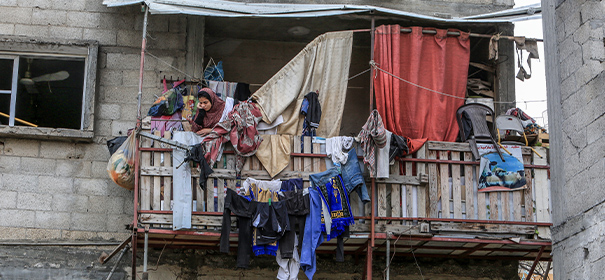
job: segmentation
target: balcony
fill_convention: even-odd
[[[351,206],[355,219],[350,238],[345,239],[345,254],[367,255],[366,268],[371,271],[371,255],[393,253],[404,256],[427,257],[534,260],[551,261],[549,169],[546,158],[540,158],[527,147],[522,148],[527,184],[527,189],[507,192],[477,192],[477,174],[480,162],[474,161],[467,143],[427,142],[417,153],[401,159],[391,166],[389,179],[374,179],[366,178],[373,202],[362,205],[356,193],[350,194]],[[141,136],[138,166],[139,175],[135,198],[136,211],[134,219],[135,233],[144,234],[148,237],[148,246],[208,249],[218,249],[225,188],[238,189],[242,179],[249,177],[264,180],[271,179],[255,156],[247,160],[239,178],[234,171],[235,155],[226,150],[221,161],[217,163],[207,183],[207,192],[198,187],[196,168],[192,169],[193,206],[192,229],[172,231],[172,164],[172,147]],[[301,139],[295,136],[292,140],[293,150],[289,166],[276,177],[280,179],[303,178],[305,186],[309,186],[308,175],[326,170],[326,155],[321,153],[321,144],[313,144],[310,138],[304,138],[301,151]],[[317,253],[333,253],[336,245],[334,239],[318,248]],[[144,239],[134,234],[135,243],[144,248]],[[237,246],[237,233],[231,234],[232,250]],[[538,148],[540,154],[547,155],[546,149]]]

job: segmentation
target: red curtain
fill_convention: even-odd
[[[392,74],[415,84],[406,83],[380,70],[376,70],[375,81],[376,106],[383,119],[385,125],[388,130],[398,135],[405,136],[415,139],[425,138],[436,141],[455,141],[458,133],[458,127],[455,117],[456,110],[464,103],[470,54],[469,34],[462,31],[460,36],[447,36],[448,31],[460,31],[454,30],[430,29],[435,30],[438,34],[422,34],[422,27],[411,27],[412,33],[402,33],[400,25],[384,26],[377,27],[375,35],[375,45],[374,49],[377,66]],[[445,93],[459,98],[450,97],[436,92]]]

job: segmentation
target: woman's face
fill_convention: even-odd
[[[205,97],[199,97],[198,100],[198,108],[203,110],[208,111],[211,109],[212,105],[212,103]]]

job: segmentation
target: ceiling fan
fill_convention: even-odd
[[[28,67],[24,75],[24,77],[19,80],[20,84],[24,85],[28,93],[33,94],[38,92],[34,84],[40,82],[44,82],[61,81],[66,79],[69,77],[69,73],[66,71],[60,71],[53,73],[45,74],[35,77],[31,77],[30,67],[33,60],[32,58],[27,58]]]

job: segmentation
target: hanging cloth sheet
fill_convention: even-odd
[[[173,174],[173,202],[174,204],[172,208],[173,212],[173,230],[186,229],[191,228],[192,200],[192,192],[191,171],[190,164],[183,164],[179,167],[177,167],[180,163],[184,161],[186,157],[186,151],[179,149],[173,148],[173,161],[174,163],[172,168]],[[202,137],[192,132],[176,131],[173,136],[173,140],[180,143],[191,146],[202,142]],[[165,206],[166,209],[170,209],[169,206]]]
[[[434,35],[422,34],[422,27],[411,27],[412,33],[402,33],[399,25],[383,26],[377,27],[375,41],[375,61],[380,68],[417,85],[404,82],[382,71],[378,70],[375,77],[376,107],[385,120],[386,129],[397,135],[405,136],[414,139],[428,138],[428,140],[454,142],[458,134],[458,126],[454,116],[457,109],[464,104],[470,55],[470,45],[469,34],[458,30],[433,29],[438,33]],[[447,36],[448,31],[460,32],[460,36]],[[439,94],[434,91],[451,95],[455,97]]]
[[[303,118],[299,113],[305,95],[309,92],[319,90],[319,101],[322,108],[330,108],[323,112],[316,135],[323,137],[333,137],[339,135],[346,94],[351,57],[353,32],[349,31],[327,33],[320,36],[310,43],[258,90],[251,97],[256,100],[262,112],[264,121],[271,124],[279,115],[283,115],[284,121],[278,128],[278,134],[301,135]]]

